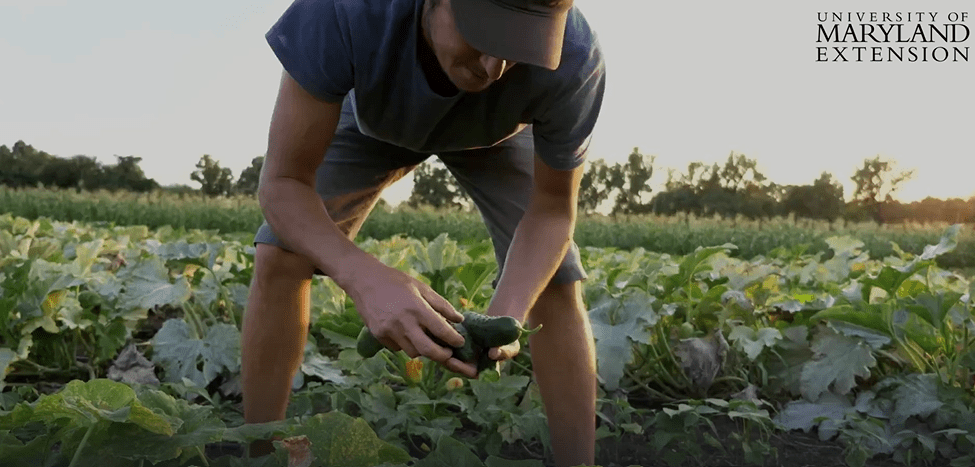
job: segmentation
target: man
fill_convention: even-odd
[[[476,203],[492,236],[500,271],[488,315],[507,315],[544,329],[530,338],[533,368],[545,405],[556,463],[560,466],[593,464],[596,386],[593,341],[579,281],[586,277],[572,239],[579,183],[590,135],[600,108],[604,86],[603,59],[593,32],[571,0],[296,0],[265,37],[285,69],[270,126],[268,150],[258,196],[267,222],[256,234],[255,272],[243,325],[243,387],[245,420],[251,424],[284,418],[293,375],[300,366],[309,322],[309,286],[314,273],[328,275],[351,296],[366,326],[388,348],[431,359],[456,372],[475,378],[475,367],[452,358],[450,349],[435,344],[426,332],[458,347],[464,339],[447,323],[464,318],[424,283],[385,265],[356,247],[352,240],[384,188],[400,178],[433,153],[441,159]],[[520,350],[517,344],[489,351],[495,360],[511,359]],[[252,453],[268,449],[267,443],[253,446]]]

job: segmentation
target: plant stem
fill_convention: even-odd
[[[206,457],[203,449],[201,446],[197,446],[196,449],[203,463],[203,465],[209,467],[209,463],[207,458]],[[141,463],[140,466],[141,467]]]
[[[91,434],[94,430],[96,424],[92,424],[86,432],[81,441],[68,467],[75,467],[79,461],[81,453],[83,449],[86,445],[89,438]]]

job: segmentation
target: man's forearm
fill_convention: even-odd
[[[283,177],[276,179],[270,179],[262,186],[259,199],[266,220],[280,240],[294,252],[307,258],[320,270],[336,282],[339,286],[348,291],[353,282],[352,273],[365,265],[379,261],[360,249],[342,232],[328,215],[320,198],[312,188],[297,180]]]
[[[503,272],[488,310],[488,314],[512,316],[521,321],[525,320],[528,312],[551,279],[561,263],[569,247],[575,224],[575,213],[564,210],[549,210],[538,208],[530,208],[525,214],[516,231],[508,251]]]

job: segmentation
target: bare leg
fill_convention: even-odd
[[[284,419],[289,399],[292,380],[302,361],[310,317],[310,289],[313,267],[303,257],[267,244],[258,244],[255,256],[254,276],[242,325],[242,386],[245,423],[260,423]],[[270,453],[273,449],[270,440],[251,444],[251,455],[258,456]]]
[[[595,429],[596,367],[593,338],[587,312],[583,302],[580,282],[576,281],[568,284],[548,286],[539,298],[529,314],[529,324],[533,327],[543,324],[543,330],[529,338],[533,368],[545,406],[556,467],[564,467],[594,464]]]

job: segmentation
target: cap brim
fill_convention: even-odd
[[[557,69],[560,62],[566,19],[568,10],[564,9],[545,13],[519,11],[491,0],[452,0],[451,6],[457,28],[466,41],[473,47],[482,53],[514,62],[531,64],[553,70]]]

